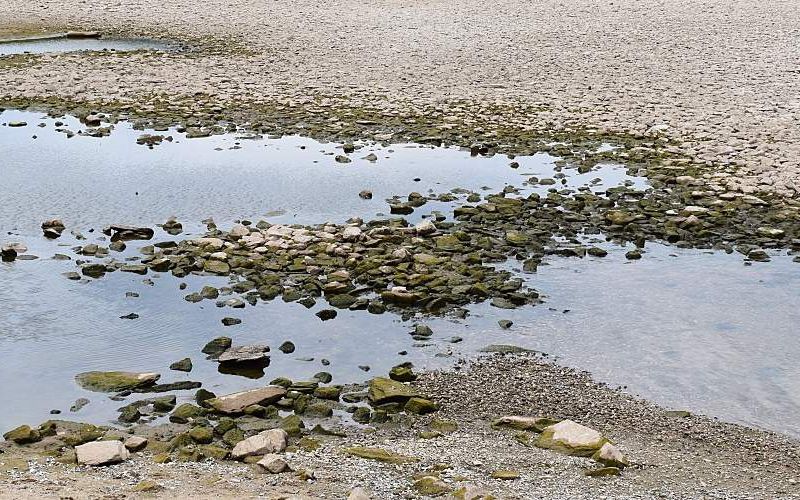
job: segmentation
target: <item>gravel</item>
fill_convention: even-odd
[[[253,466],[223,462],[153,464],[150,453],[136,453],[131,461],[99,469],[59,464],[50,458],[24,456],[25,448],[8,448],[0,457],[0,464],[18,464],[23,457],[32,460],[11,473],[0,465],[0,498],[42,497],[48,495],[95,497],[107,494],[130,495],[142,481],[152,481],[162,488],[156,495],[201,498],[257,496],[276,498],[298,495],[314,498],[344,498],[350,489],[359,486],[371,490],[374,498],[418,498],[412,486],[415,478],[434,473],[454,489],[469,485],[484,488],[500,498],[759,498],[798,498],[798,443],[791,438],[697,416],[673,416],[664,409],[593,381],[588,375],[525,355],[493,355],[452,371],[424,373],[414,386],[435,397],[443,409],[436,414],[398,424],[383,425],[368,433],[363,427],[344,426],[346,438],[314,435],[322,446],[312,451],[292,451],[282,456],[298,474],[263,475]],[[597,466],[589,459],[566,456],[522,444],[512,431],[491,429],[491,420],[505,414],[570,418],[601,432],[616,444],[632,463],[619,477],[587,478],[582,472]],[[397,466],[349,456],[342,450],[351,446],[378,447],[419,460]],[[458,429],[428,440],[420,437],[434,419],[458,422]],[[505,469],[521,474],[516,480],[492,479],[491,473]]]
[[[730,188],[750,192],[766,189],[796,196],[800,182],[800,77],[800,45],[797,41],[800,12],[793,1],[662,0],[479,2],[473,0],[405,3],[387,2],[280,0],[267,3],[250,0],[212,0],[201,9],[190,0],[134,0],[116,3],[0,0],[0,35],[42,29],[96,29],[112,34],[165,37],[187,42],[196,49],[188,53],[105,55],[72,54],[37,58],[38,64],[0,64],[0,77],[5,83],[0,98],[49,96],[91,101],[102,99],[137,103],[137,109],[157,113],[152,95],[166,96],[167,101],[197,94],[197,104],[225,117],[227,103],[279,103],[288,107],[322,103],[321,96],[359,106],[364,104],[402,113],[435,108],[467,127],[476,117],[494,115],[499,104],[520,103],[536,107],[537,113],[506,108],[505,124],[537,130],[581,127],[669,136],[676,141],[673,148],[717,170],[739,172],[728,181]]]

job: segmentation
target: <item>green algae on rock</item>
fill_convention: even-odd
[[[154,384],[160,378],[160,374],[151,372],[142,373],[119,371],[91,371],[78,374],[75,379],[78,384],[85,389],[97,392],[116,392],[126,390],[130,390]]]
[[[418,458],[398,454],[381,448],[367,447],[351,447],[344,450],[348,454],[358,457],[387,463],[396,464],[402,464],[406,463],[417,462]]]

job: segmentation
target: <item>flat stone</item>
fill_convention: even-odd
[[[269,346],[258,344],[253,345],[231,347],[222,353],[217,360],[221,363],[238,363],[260,361],[267,359],[270,350]]]
[[[160,374],[150,372],[142,373],[119,371],[91,371],[78,374],[75,378],[77,383],[85,389],[97,392],[115,392],[133,389],[154,384],[160,378]]]
[[[546,428],[559,422],[559,420],[543,417],[511,416],[503,416],[493,421],[492,426],[519,430],[536,431],[534,432],[540,433]]]
[[[371,402],[376,405],[392,402],[405,402],[411,398],[419,396],[419,393],[412,388],[400,382],[395,381],[388,378],[380,377],[376,377],[371,380],[369,386],[368,397]]]
[[[114,440],[108,441],[95,441],[80,445],[75,448],[78,463],[84,465],[100,466],[118,463],[127,460],[131,455],[122,442]]]
[[[219,396],[206,401],[207,405],[219,412],[231,414],[242,413],[246,407],[253,405],[269,405],[281,399],[287,392],[285,388],[278,386],[268,386],[266,387]]]
[[[148,442],[146,438],[139,436],[129,436],[124,442],[124,446],[130,451],[138,451],[142,449],[147,446]]]

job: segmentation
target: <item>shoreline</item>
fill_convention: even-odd
[[[153,455],[158,449],[149,447],[122,464],[95,468],[77,467],[39,458],[28,472],[0,473],[0,483],[14,489],[13,498],[42,498],[54,495],[90,498],[110,491],[122,497],[135,497],[143,493],[156,497],[231,498],[345,498],[354,487],[366,488],[374,498],[429,498],[413,486],[425,475],[438,478],[450,494],[468,486],[468,491],[479,489],[498,498],[595,498],[606,494],[615,498],[723,496],[727,498],[752,498],[797,497],[799,441],[781,435],[669,410],[593,381],[589,375],[524,354],[504,355],[496,354],[454,370],[423,373],[411,386],[427,394],[435,394],[441,410],[430,415],[403,419],[398,423],[358,427],[326,424],[326,429],[345,432],[347,437],[326,436],[308,432],[304,439],[291,438],[292,447],[283,456],[296,473],[263,474],[254,466],[225,461],[153,463]],[[503,415],[547,416],[571,419],[607,435],[631,462],[619,476],[603,478],[585,477],[584,470],[596,468],[590,459],[567,456],[530,445],[536,433],[492,428],[491,422]],[[376,447],[419,460],[410,464],[392,465],[346,455],[343,450],[353,446]],[[0,463],[22,465],[21,459],[38,456],[24,447],[4,445]],[[164,424],[152,427],[137,426],[134,433],[151,438],[180,431],[180,425]],[[519,473],[517,479],[503,480],[490,477],[498,471]],[[443,426],[441,422],[453,422],[455,426]]]

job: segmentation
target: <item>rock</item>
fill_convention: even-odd
[[[509,320],[499,320],[498,322],[499,326],[503,329],[509,329],[513,324],[513,322]]]
[[[399,454],[379,448],[363,447],[351,447],[344,450],[348,454],[362,458],[369,459],[392,464],[401,464],[419,461],[416,458]]]
[[[211,428],[204,426],[198,426],[193,428],[188,432],[193,441],[199,444],[210,444],[213,440],[213,432]]]
[[[603,444],[601,448],[591,456],[591,458],[607,467],[614,467],[621,469],[630,465],[627,459],[614,444],[608,443]]]
[[[377,377],[371,380],[369,385],[368,398],[372,404],[377,405],[393,402],[400,402],[405,403],[411,398],[419,396],[417,391],[402,383],[387,378]]]
[[[327,400],[338,401],[340,397],[342,391],[341,387],[333,386],[327,386],[325,387],[319,387],[314,390],[314,397],[321,399]]]
[[[270,350],[269,346],[260,344],[256,344],[254,345],[231,347],[223,352],[217,359],[218,362],[223,363],[242,363],[263,361],[269,358],[268,354]]]
[[[21,445],[34,443],[40,441],[42,437],[37,429],[33,429],[27,425],[22,425],[5,433],[3,436],[6,441],[11,441],[17,444]]]
[[[240,460],[248,456],[263,455],[273,453],[279,453],[284,451],[287,445],[288,435],[283,429],[270,429],[243,440],[236,444],[231,453],[233,459]]]
[[[51,239],[55,239],[60,237],[65,228],[63,222],[59,219],[51,219],[53,220],[48,220],[42,223],[41,226],[45,237]]]
[[[608,440],[601,434],[595,430],[577,423],[571,420],[564,420],[556,424],[549,426],[544,429],[535,443],[537,447],[552,450],[569,455],[576,456],[590,457],[604,445]]]
[[[112,237],[112,241],[125,240],[150,240],[154,235],[154,230],[150,228],[125,225],[110,225],[103,229],[103,233]]]
[[[69,39],[96,39],[101,37],[101,33],[97,31],[68,31],[65,36]]]
[[[244,391],[217,397],[206,401],[207,405],[217,411],[222,413],[231,414],[242,413],[246,407],[253,405],[268,405],[278,401],[286,395],[286,389],[279,386],[267,386],[267,387]]]
[[[416,380],[417,376],[413,371],[411,367],[404,363],[405,364],[398,365],[392,368],[389,373],[389,377],[393,380],[400,382],[410,382]]]
[[[342,235],[342,239],[346,241],[355,241],[359,239],[362,234],[362,230],[357,226],[348,226],[343,229]]]
[[[512,470],[496,470],[491,473],[491,477],[495,479],[508,480],[512,480],[520,478],[520,473],[516,471]]]
[[[148,442],[146,438],[139,436],[129,436],[124,442],[124,446],[130,451],[134,452],[143,449],[147,446]]]
[[[264,457],[256,463],[263,471],[275,474],[286,472],[291,470],[286,461],[281,456],[271,453],[264,456]]]
[[[190,403],[184,403],[176,408],[169,417],[170,422],[177,423],[187,423],[197,418],[204,416],[208,411]]]
[[[220,355],[232,346],[232,339],[228,337],[219,337],[210,341],[203,347],[202,352],[211,356],[212,357],[216,357]]]
[[[16,259],[18,254],[15,248],[9,245],[3,245],[0,249],[0,259],[4,262],[12,262]]]
[[[422,236],[429,235],[434,233],[438,230],[435,225],[432,221],[426,219],[415,226],[415,230],[416,234]]]
[[[642,258],[642,253],[640,250],[636,249],[637,250],[633,250],[626,252],[625,257],[629,260],[637,260]]]
[[[241,319],[229,317],[226,317],[221,320],[223,326],[232,326],[237,325],[242,323]]]
[[[86,398],[78,398],[70,408],[71,413],[72,412],[77,412],[84,407],[90,403],[90,400]]]
[[[404,409],[406,412],[420,415],[432,413],[438,410],[437,406],[434,402],[427,399],[417,397],[413,397],[405,404]]]
[[[535,351],[517,346],[512,345],[498,344],[493,344],[480,349],[480,352],[491,353],[507,354],[524,353],[535,352]]]
[[[278,349],[282,352],[286,354],[294,353],[295,349],[295,344],[290,341],[284,341]]]
[[[336,310],[332,309],[324,309],[317,312],[315,315],[323,321],[327,321],[335,318],[338,314]]]
[[[142,373],[118,371],[111,371],[107,372],[97,371],[91,371],[78,374],[75,379],[78,384],[85,389],[97,392],[117,392],[125,390],[129,390],[152,385],[160,378],[160,374],[150,372]]]
[[[497,428],[507,428],[516,430],[533,431],[539,433],[543,432],[545,428],[558,423],[560,421],[558,420],[546,417],[507,416],[503,416],[492,422],[492,427]]]
[[[176,371],[190,372],[192,370],[193,366],[192,362],[190,358],[186,358],[175,362],[170,365],[169,368]]]
[[[130,454],[122,442],[114,440],[107,441],[96,441],[80,445],[75,447],[78,464],[96,466],[107,465],[121,462],[127,460],[130,456]]]
[[[372,199],[373,195],[372,191],[366,190],[361,190],[363,191],[359,192],[359,197],[366,200]]]
[[[86,276],[94,278],[98,278],[103,276],[107,270],[107,265],[100,263],[91,263],[89,264],[85,264],[81,266],[81,273]]]
[[[434,497],[443,495],[452,491],[453,489],[451,486],[435,476],[425,476],[413,482],[413,489],[422,495]]]
[[[471,484],[467,484],[453,492],[453,500],[495,500],[499,498],[487,490]]]
[[[153,481],[146,480],[142,480],[133,487],[133,491],[139,493],[150,493],[160,491],[164,489],[163,486]]]
[[[209,259],[204,262],[203,269],[208,272],[221,275],[225,275],[230,272],[230,268],[229,264],[220,260],[213,260]]]
[[[9,127],[16,128],[23,127],[27,126],[27,122],[23,121],[9,121],[8,124]]]
[[[336,155],[335,157],[335,161],[343,164],[350,163],[352,160],[348,157],[344,155]]]
[[[621,471],[619,468],[613,467],[602,467],[604,468],[585,470],[584,472],[585,476],[594,477],[615,476],[620,475]]]

